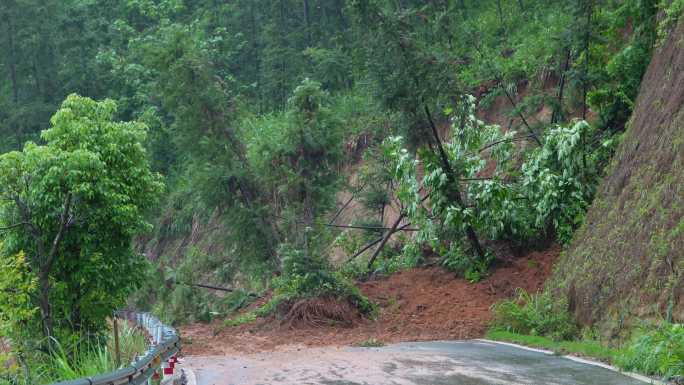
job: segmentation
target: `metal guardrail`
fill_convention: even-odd
[[[146,353],[140,357],[129,366],[109,373],[91,377],[56,383],[49,385],[141,385],[147,383],[160,368],[162,364],[166,362],[180,351],[180,339],[176,330],[163,324],[155,317],[148,313],[124,312],[116,312],[116,317],[134,322],[148,333],[151,343]]]

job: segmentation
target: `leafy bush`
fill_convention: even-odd
[[[493,259],[492,253],[487,253],[486,258],[481,260],[476,258],[471,254],[465,253],[461,250],[460,245],[451,244],[449,250],[441,254],[442,256],[441,263],[446,269],[457,272],[463,272],[465,279],[472,283],[481,281],[487,274],[489,266]]]
[[[352,281],[339,272],[332,272],[323,258],[311,256],[301,250],[286,245],[281,248],[283,267],[283,274],[273,280],[274,294],[273,298],[257,312],[257,315],[262,316],[273,312],[280,303],[290,300],[330,295],[340,299],[346,299],[364,314],[370,314],[374,311],[375,307],[359,290]]]
[[[571,315],[567,310],[566,302],[552,298],[549,292],[544,292],[536,294],[530,294],[519,288],[516,298],[503,300],[493,305],[492,310],[494,315],[492,326],[494,330],[503,330],[516,333],[542,336],[551,338],[555,340],[571,340],[578,336],[579,330]]]
[[[601,152],[607,149],[601,146],[594,152],[586,145],[592,133],[592,127],[584,121],[580,121],[569,127],[558,126],[550,129],[544,137],[542,146],[531,151],[521,168],[520,192],[528,203],[525,208],[534,210],[529,214],[534,220],[533,226],[542,232],[549,228],[553,229],[558,240],[564,243],[569,242],[575,229],[582,223],[587,209],[592,200],[599,181],[600,171],[597,165],[597,160],[602,157]],[[519,233],[526,233],[528,229],[522,229]]]
[[[366,262],[362,260],[353,260],[348,262],[341,266],[338,270],[341,275],[347,279],[354,280],[358,280],[367,277],[368,271]]]
[[[645,329],[638,333],[623,350],[622,354],[618,356],[617,363],[623,369],[641,372],[646,374],[663,376],[667,379],[676,376],[684,376],[684,325],[665,323],[659,327],[647,330]]]

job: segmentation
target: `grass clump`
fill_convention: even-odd
[[[542,336],[528,335],[520,334],[503,330],[491,330],[486,334],[486,338],[491,340],[509,342],[553,351],[558,354],[570,354],[593,358],[605,362],[613,362],[615,358],[618,354],[618,350],[603,345],[598,341],[589,340],[559,341]]]
[[[114,345],[113,329],[110,327],[110,332],[105,338],[104,342],[91,339],[85,339],[70,345],[64,345],[56,344],[55,352],[45,360],[41,368],[52,381],[63,381],[104,374],[118,369],[116,362],[116,355]],[[147,343],[145,337],[137,328],[133,327],[126,322],[119,322],[119,336],[121,355],[121,365],[126,366],[134,360],[136,356],[144,353],[147,349]]]
[[[579,335],[579,330],[572,316],[567,310],[566,302],[552,298],[549,292],[544,292],[536,294],[530,294],[520,288],[515,297],[498,302],[492,308],[494,315],[492,326],[494,330],[506,331],[521,334],[547,337],[556,341],[575,339]]]
[[[616,360],[617,365],[626,370],[636,371],[650,375],[656,375],[668,379],[675,377],[684,377],[684,325],[680,324],[664,323],[659,327],[648,330],[644,329],[637,333],[623,350]]]
[[[32,385],[66,381],[99,375],[114,371],[118,369],[114,347],[113,330],[110,326],[109,332],[104,335],[62,338],[62,342],[53,339],[51,346],[51,353],[37,351],[17,353],[4,358],[5,362],[0,362],[0,385]],[[144,335],[136,328],[125,322],[119,322],[119,336],[121,356],[121,366],[127,366],[134,360],[135,356],[142,354],[147,350],[147,342]]]
[[[248,323],[254,322],[257,317],[256,313],[252,312],[248,312],[237,316],[232,318],[226,319],[223,323],[223,327],[233,327],[242,325]]]
[[[385,346],[385,343],[375,338],[369,338],[367,339],[362,341],[356,344],[357,347],[363,347],[368,348],[377,347],[381,347]]]

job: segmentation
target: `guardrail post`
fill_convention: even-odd
[[[116,364],[117,368],[121,367],[121,354],[119,336],[118,320],[118,316],[116,314],[113,318],[114,338],[115,348],[115,352]]]
[[[162,326],[159,324],[157,324],[156,330],[157,334],[156,343],[157,345],[161,344],[162,340]]]

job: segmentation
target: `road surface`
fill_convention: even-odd
[[[192,369],[196,377],[197,385],[259,385],[263,384],[282,385],[286,384],[347,385],[500,385],[642,385],[646,383],[605,368],[574,361],[560,356],[482,341],[457,341],[453,342],[436,342],[404,343],[378,348],[290,348],[283,351],[231,357],[188,357],[184,365]]]

